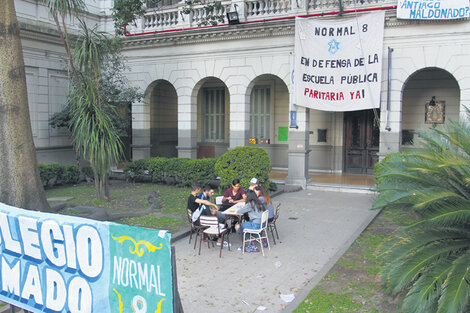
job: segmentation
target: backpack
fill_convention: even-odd
[[[202,206],[198,206],[200,207],[194,211],[192,215],[192,221],[193,223],[197,221],[202,213],[205,207],[204,205],[200,205]]]

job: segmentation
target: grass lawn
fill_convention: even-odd
[[[400,304],[398,300],[391,297],[385,293],[379,277],[380,264],[377,258],[377,247],[385,240],[401,225],[409,224],[414,218],[398,210],[393,211],[382,211],[379,215],[357,239],[344,255],[338,261],[329,272],[309,294],[293,313],[321,313],[332,312],[336,313],[349,312],[366,312],[370,313],[381,312],[400,312]]]
[[[161,206],[161,211],[157,210],[153,213],[146,216],[121,219],[116,222],[141,227],[170,230],[168,231],[175,233],[187,227],[186,206],[187,198],[190,192],[190,188],[182,188],[173,186],[137,183],[128,183],[121,181],[116,181],[112,180],[110,191],[110,202],[96,200],[95,188],[93,184],[81,184],[74,186],[64,186],[46,190],[46,194],[47,198],[61,197],[74,197],[68,202],[77,203],[81,205],[105,207],[108,213],[136,212],[148,209],[150,205],[146,199],[147,195],[152,192],[159,191],[160,195],[159,199]],[[73,209],[68,213],[73,214]]]

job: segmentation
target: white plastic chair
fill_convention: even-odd
[[[219,206],[222,205],[223,196],[217,196],[215,199],[215,204]]]
[[[269,211],[267,210],[263,212],[261,219],[261,227],[258,229],[243,229],[243,243],[242,250],[244,255],[245,249],[245,243],[250,241],[255,240],[260,243],[261,250],[264,257],[263,239],[266,239],[267,244],[270,251],[270,246],[268,237],[267,232],[268,219],[269,215]],[[247,240],[246,237],[247,234],[249,234],[249,238]],[[263,234],[264,231],[264,236]]]

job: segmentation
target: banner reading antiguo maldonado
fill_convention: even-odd
[[[120,313],[173,312],[173,290],[171,258],[170,234],[165,231],[152,230],[106,222],[101,222],[77,217],[52,214],[20,209],[0,203],[0,247],[1,251],[0,268],[0,300],[33,312],[108,313]]]
[[[344,17],[327,20],[296,18],[294,75],[295,79],[295,104],[301,106],[327,111],[352,111],[365,109],[378,108],[380,104],[381,76],[382,64],[384,21],[384,11],[349,17]]]

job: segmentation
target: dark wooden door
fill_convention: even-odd
[[[380,132],[378,123],[376,123],[373,110],[363,110],[361,111],[345,112],[344,117],[344,134],[345,154],[344,167],[346,172],[350,173],[373,174],[374,165],[378,160],[377,154],[379,150],[379,134]]]

